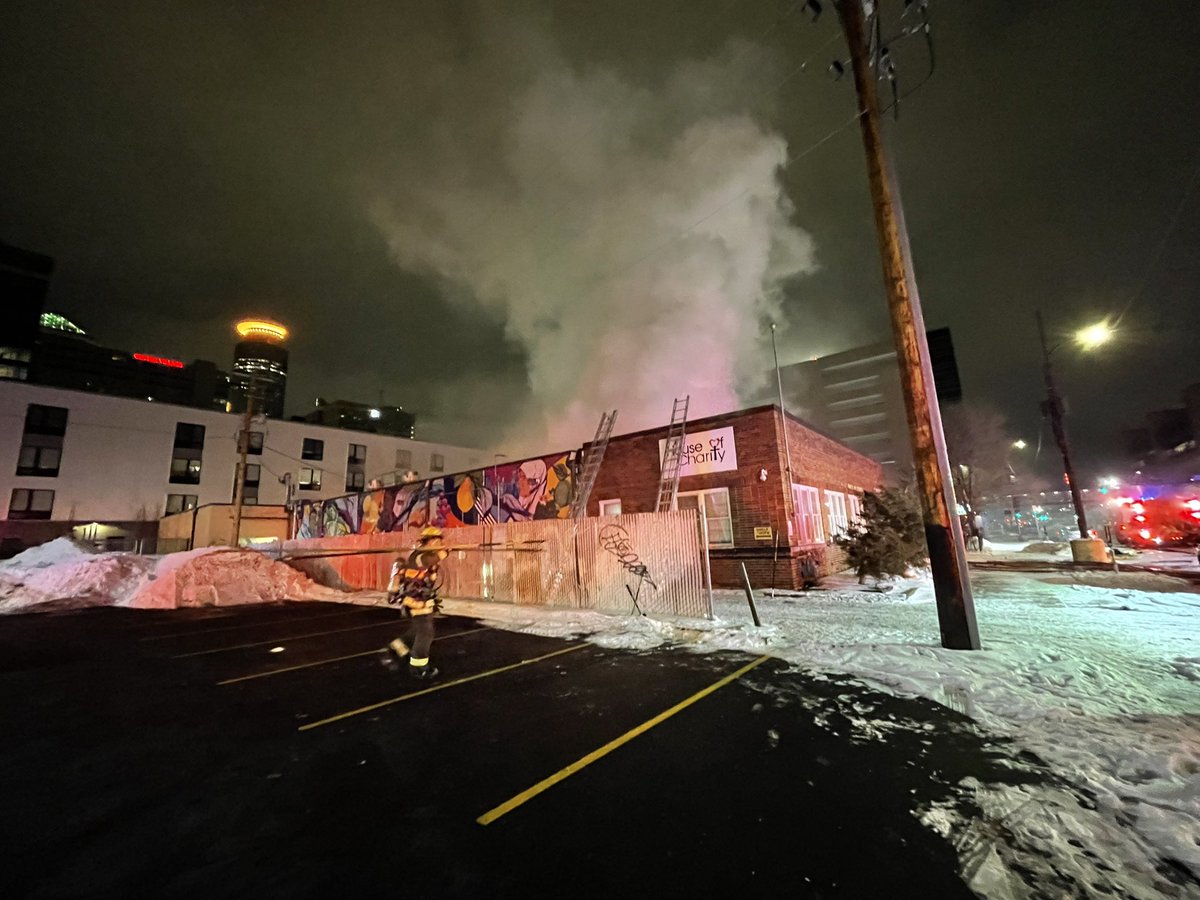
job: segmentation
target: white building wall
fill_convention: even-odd
[[[163,514],[168,494],[197,495],[199,504],[231,502],[241,415],[12,382],[0,382],[0,518],[7,518],[13,488],[48,489],[55,491],[51,520],[96,521],[155,519]],[[433,453],[443,456],[445,474],[484,466],[486,454],[479,450],[281,420],[258,421],[251,429],[264,431],[264,453],[247,459],[262,466],[258,497],[259,504],[284,504],[287,490],[278,478],[289,471],[298,485],[301,467],[319,468],[323,472],[320,491],[297,491],[297,499],[331,498],[346,493],[347,460],[350,443],[366,445],[366,480],[397,469],[397,450],[411,453],[411,467],[424,478],[439,475],[431,466]],[[32,403],[69,409],[58,477],[18,477],[16,473],[27,407]],[[169,480],[176,424],[182,422],[205,426],[200,484],[174,484]],[[305,437],[325,441],[322,461],[300,460]]]

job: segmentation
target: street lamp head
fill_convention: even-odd
[[[1014,441],[1012,445],[1015,449],[1021,450],[1027,448],[1027,443],[1023,439],[1019,439]]]
[[[1089,350],[1108,342],[1114,336],[1114,330],[1108,320],[1104,320],[1077,330],[1075,334],[1075,341],[1085,350]]]

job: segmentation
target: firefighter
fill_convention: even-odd
[[[388,645],[400,660],[408,657],[410,675],[419,680],[428,680],[437,676],[438,670],[430,664],[430,649],[434,636],[433,614],[439,610],[438,590],[440,582],[439,564],[449,555],[442,543],[442,531],[435,527],[427,527],[422,531],[412,552],[403,558],[398,557],[393,564],[389,581],[387,599],[390,604],[400,604],[402,613],[411,618],[411,629],[405,636],[412,642],[411,647],[399,636]]]

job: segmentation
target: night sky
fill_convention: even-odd
[[[0,34],[0,239],[57,258],[49,305],[112,346],[229,365],[236,316],[270,314],[294,329],[288,413],[304,412],[318,394],[416,409],[420,435],[500,449],[531,449],[586,438],[604,404],[622,407],[621,430],[665,422],[673,396],[692,390],[702,413],[752,395],[771,358],[766,321],[778,315],[784,363],[887,337],[887,319],[859,134],[853,123],[813,149],[854,114],[853,85],[823,72],[842,48],[831,3],[814,25],[788,0],[638,0],[489,2],[9,2]],[[952,328],[967,399],[1000,407],[1017,435],[1036,443],[1040,381],[1033,310],[1040,307],[1057,333],[1123,312],[1120,342],[1086,358],[1065,345],[1056,359],[1082,463],[1096,472],[1117,456],[1116,434],[1200,379],[1200,191],[1168,229],[1200,162],[1200,9],[1192,0],[1044,0],[1036,3],[932,0],[936,68],[890,123],[927,324]],[[902,90],[919,85],[930,67],[923,44],[913,38],[897,45]],[[899,1],[884,3],[886,31],[899,29]]]

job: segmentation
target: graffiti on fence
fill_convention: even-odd
[[[575,452],[532,459],[326,500],[301,501],[296,508],[296,537],[301,538],[411,531],[434,525],[443,528],[567,518],[574,489]]]
[[[646,565],[642,563],[636,551],[633,547],[627,530],[623,526],[616,524],[607,524],[599,531],[599,543],[604,550],[616,556],[621,566],[627,571],[657,590],[657,586],[652,578]]]

